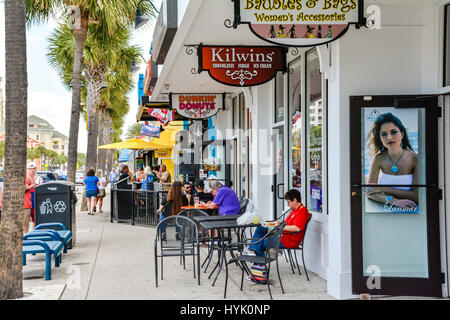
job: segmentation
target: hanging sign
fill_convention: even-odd
[[[223,108],[224,104],[224,94],[171,94],[172,107],[178,111],[176,112],[186,118],[193,119],[204,119],[209,118],[217,114],[219,110]]]
[[[155,150],[155,158],[170,158],[171,156],[171,150],[169,149],[161,149],[159,150]]]
[[[208,71],[212,78],[221,83],[232,86],[243,87],[253,86],[265,83],[273,79],[278,71],[287,72],[286,61],[287,48],[283,47],[269,46],[207,46],[199,45],[198,49],[199,61],[199,72]]]
[[[149,108],[148,111],[149,116],[151,116],[155,118],[166,126],[168,123],[174,120],[174,112],[173,110],[159,109],[155,109]]]
[[[358,28],[364,24],[363,9],[362,1],[358,0],[240,0],[234,0],[235,20],[233,26],[236,29],[239,24],[247,24],[252,32],[261,39],[274,44],[298,47],[315,46],[321,45],[336,40],[348,31],[350,24],[355,24]]]
[[[158,138],[160,137],[160,126],[156,126],[149,124],[142,124],[141,127],[140,135],[143,136],[153,137]]]

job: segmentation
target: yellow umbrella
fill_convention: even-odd
[[[142,139],[131,139],[126,141],[122,142],[105,145],[98,147],[98,149],[129,149],[133,150],[148,149],[152,149],[152,144]]]

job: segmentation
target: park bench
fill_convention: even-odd
[[[51,232],[55,232],[59,235],[62,240],[64,244],[64,253],[67,253],[68,245],[70,241],[72,238],[72,232],[66,228],[63,224],[59,223],[44,223],[46,224],[41,224],[36,226],[32,232],[41,231],[47,232],[47,231]],[[56,230],[51,228],[58,228],[61,230]]]
[[[40,253],[45,253],[46,258],[45,263],[46,266],[45,271],[45,280],[51,280],[51,258],[53,254],[55,261],[55,267],[59,267],[62,260],[62,254],[64,245],[59,236],[57,238],[54,233],[48,232],[34,232],[32,233],[28,233],[24,235],[23,242],[23,266],[27,265],[26,264],[26,255],[30,254],[34,255]],[[36,238],[42,238],[52,238],[54,241],[48,241],[36,240]]]

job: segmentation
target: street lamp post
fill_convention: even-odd
[[[135,73],[136,72],[140,69],[136,64],[135,57],[139,56],[145,61],[146,59],[140,54],[136,54],[132,59],[130,70],[131,73]]]
[[[156,12],[159,14],[159,12],[155,7],[152,2],[153,1],[147,0],[141,0],[138,4],[136,12],[135,23],[135,29],[137,29],[144,25],[149,19],[143,16],[142,11],[140,8],[140,4],[144,1],[148,1]]]

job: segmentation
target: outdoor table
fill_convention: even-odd
[[[232,220],[236,220],[242,215],[226,215],[222,216],[196,216],[191,219],[195,220],[197,222],[214,221],[223,221]]]
[[[182,206],[181,209],[184,210],[196,209],[201,210],[208,210],[209,208],[205,206],[196,206],[198,207],[192,206]]]
[[[214,234],[214,230],[218,230],[219,235],[217,239],[218,243],[218,260],[208,279],[212,276],[217,267],[219,267],[218,271],[212,285],[213,287],[218,277],[223,266],[223,263],[225,259],[225,255],[224,232],[225,229],[244,229],[248,227],[256,227],[260,224],[252,224],[240,225],[237,223],[237,219],[232,219],[226,218],[220,220],[204,221],[200,222],[200,225],[207,230],[211,230],[211,234]],[[212,251],[214,248],[214,235],[213,237],[211,243],[210,250],[211,256],[212,258]],[[238,242],[241,242],[239,232],[236,232],[238,238]],[[227,216],[221,216],[224,217],[229,217]]]
[[[222,216],[195,216],[191,218],[197,223],[200,224],[200,222],[207,221],[219,221],[232,220],[236,220],[242,215],[226,215]],[[212,258],[213,250],[213,246],[210,246],[209,249],[208,253],[203,263],[202,262],[202,267],[208,260],[208,264],[205,268],[204,272],[205,274]]]

